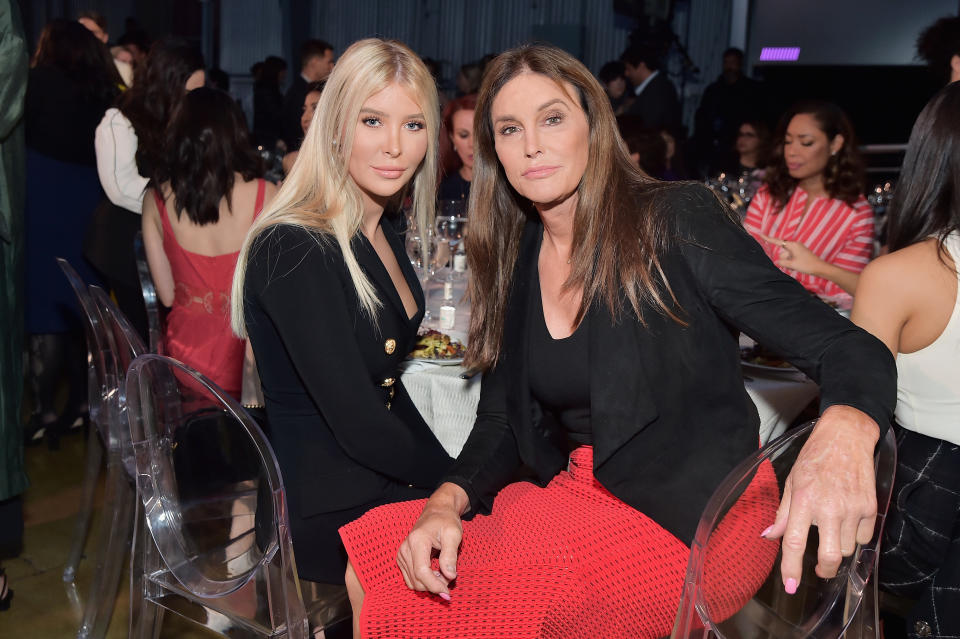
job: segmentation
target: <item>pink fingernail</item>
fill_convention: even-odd
[[[447,593],[443,592],[440,592],[439,594],[438,592],[438,596],[448,602],[452,601],[451,600],[451,596]]]
[[[787,593],[792,595],[796,593],[798,586],[798,581],[793,578],[788,578],[785,583],[785,590]]]
[[[760,533],[760,536],[764,538],[772,531],[773,527],[773,525],[769,526],[765,530]]]

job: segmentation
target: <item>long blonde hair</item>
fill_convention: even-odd
[[[434,214],[437,165],[436,151],[439,125],[439,111],[436,87],[432,76],[416,54],[399,41],[370,38],[355,42],[344,52],[327,81],[296,161],[273,201],[252,226],[241,249],[233,281],[231,304],[231,321],[234,334],[246,337],[243,309],[243,293],[247,262],[251,247],[261,234],[282,223],[320,232],[318,240],[329,239],[339,245],[363,310],[375,321],[382,303],[373,286],[362,270],[349,244],[359,231],[363,209],[361,191],[349,175],[348,168],[356,126],[362,106],[369,97],[395,83],[409,90],[420,107],[424,116],[428,138],[427,154],[411,180],[413,211],[421,228],[430,228]],[[397,195],[403,198],[406,188]]]

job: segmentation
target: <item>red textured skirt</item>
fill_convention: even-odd
[[[571,454],[569,469],[557,475],[545,488],[524,482],[509,485],[496,496],[491,514],[463,522],[464,533],[457,564],[457,580],[450,585],[451,602],[406,588],[395,559],[400,545],[423,510],[424,500],[396,503],[376,508],[340,529],[341,537],[366,595],[360,620],[363,639],[553,638],[590,637],[656,638],[669,635],[676,615],[690,548],[646,516],[610,494],[592,475],[592,448],[584,445]],[[729,616],[754,595],[771,569],[779,544],[758,538],[758,532],[773,522],[780,497],[771,466],[764,465],[735,507],[738,516],[724,518],[737,524],[715,532],[713,557],[729,557],[729,566],[710,571],[715,578],[728,581],[727,611],[713,610],[716,616]]]

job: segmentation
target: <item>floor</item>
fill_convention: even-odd
[[[19,558],[4,563],[11,587],[16,591],[10,610],[0,613],[0,638],[55,639],[74,637],[80,625],[85,597],[91,578],[91,556],[97,549],[88,545],[74,585],[65,584],[61,577],[70,545],[79,497],[86,441],[79,431],[63,437],[59,451],[49,451],[45,445],[28,448],[26,452],[26,465],[31,484],[24,496],[25,528],[24,550]],[[173,615],[166,615],[160,637],[164,639],[201,639],[219,636]],[[107,637],[113,639],[127,637],[129,577],[125,574],[122,580]],[[96,518],[90,530],[96,530]]]

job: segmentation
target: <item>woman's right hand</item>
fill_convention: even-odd
[[[450,601],[449,583],[457,577],[457,556],[462,536],[461,516],[469,505],[468,495],[459,485],[444,482],[430,497],[413,528],[401,545],[398,554],[398,564],[407,587],[414,590],[430,592]],[[431,569],[431,558],[434,549],[439,551],[439,573]]]

